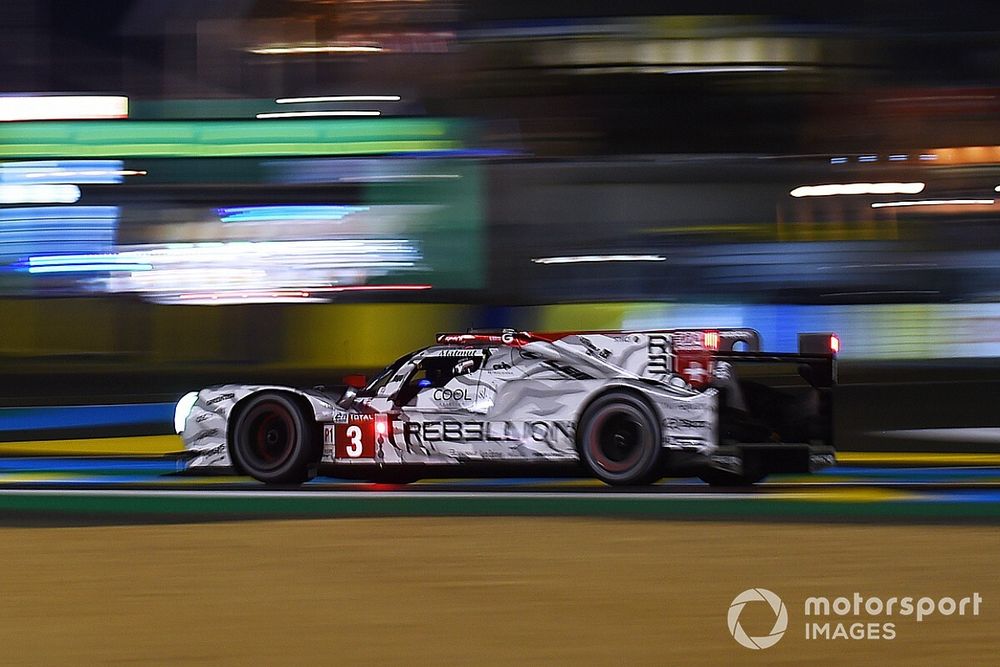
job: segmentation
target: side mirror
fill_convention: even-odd
[[[343,377],[343,383],[356,389],[363,389],[367,384],[367,380],[366,376],[358,374],[351,374]]]
[[[357,389],[352,386],[348,386],[344,393],[336,402],[338,406],[344,409],[350,408],[354,401],[357,395]]]
[[[458,362],[453,368],[453,372],[455,376],[466,375],[474,370],[476,363],[474,359],[465,359]]]

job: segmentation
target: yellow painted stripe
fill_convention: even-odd
[[[36,472],[20,472],[0,474],[0,482],[5,483],[35,482],[40,481],[46,482],[51,481],[80,479],[80,474],[76,473],[41,471]]]
[[[830,489],[814,489],[804,488],[787,494],[767,495],[762,495],[760,499],[777,500],[801,500],[831,502],[880,502],[890,500],[899,500],[916,497],[912,493],[887,489],[838,487]]]
[[[1000,453],[947,453],[913,452],[837,452],[837,459],[839,463],[860,463],[876,465],[901,464],[951,466],[981,465],[986,466],[1000,465]]]
[[[162,455],[183,451],[184,447],[182,440],[176,435],[159,435],[157,436],[145,436],[39,441],[25,441],[0,443],[0,455]]]
[[[157,483],[171,486],[204,485],[214,485],[253,482],[251,478],[229,475],[210,476],[178,477],[162,477],[157,479]]]

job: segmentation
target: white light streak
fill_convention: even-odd
[[[289,98],[279,98],[274,101],[278,104],[317,103],[364,102],[394,102],[402,100],[399,95],[341,95],[339,96],[295,97]]]
[[[533,258],[531,261],[538,264],[558,264],[581,263],[618,262],[656,262],[665,261],[666,257],[659,255],[619,254],[621,255],[596,255],[564,256]]]
[[[91,96],[29,95],[0,96],[0,121],[61,120],[117,119],[128,118],[128,98],[124,96]]]
[[[81,192],[78,186],[70,184],[0,184],[0,204],[21,204],[58,203],[69,204],[77,202],[80,198]]]
[[[992,199],[945,199],[940,200],[911,200],[887,202],[879,202],[871,204],[871,208],[909,207],[920,206],[983,205],[993,205],[996,201]]]
[[[47,160],[43,161],[21,161],[0,163],[0,183],[21,184],[96,184],[119,183],[127,176],[139,176],[146,175],[145,171],[123,169],[123,163],[119,160]]]
[[[925,184],[921,182],[900,183],[896,182],[886,182],[884,183],[855,183],[800,186],[790,191],[790,196],[798,198],[850,195],[918,194],[924,190]]]
[[[664,69],[665,74],[708,74],[731,73],[755,73],[786,72],[789,68],[782,66],[764,66],[748,65],[746,66],[727,66],[705,67],[683,67]]]
[[[368,45],[336,44],[331,45],[291,46],[262,47],[250,49],[251,53],[263,55],[278,55],[324,53],[372,53],[384,51],[381,47]]]

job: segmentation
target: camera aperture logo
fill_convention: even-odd
[[[808,640],[891,640],[897,637],[897,618],[904,617],[920,624],[931,616],[979,616],[983,598],[978,591],[962,598],[942,597],[893,596],[889,597],[867,596],[855,591],[852,596],[827,597],[823,596],[810,596],[805,599],[803,609],[804,638]],[[789,626],[789,617],[785,604],[778,595],[768,589],[755,588],[744,591],[734,598],[729,608],[727,618],[730,634],[740,645],[753,650],[770,648],[781,640]],[[767,603],[776,618],[769,634],[761,636],[749,636],[740,623],[740,617],[747,603]]]
[[[756,650],[769,648],[777,643],[783,637],[788,625],[788,614],[785,605],[779,596],[769,590],[761,588],[747,589],[735,597],[730,606],[727,618],[729,630],[734,639],[744,647]],[[769,635],[750,637],[743,628],[739,620],[744,607],[751,602],[765,602],[770,606],[775,615],[775,621]]]

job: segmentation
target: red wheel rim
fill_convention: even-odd
[[[293,455],[298,434],[296,424],[290,412],[283,406],[277,403],[262,403],[253,407],[245,420],[246,432],[244,455],[248,459],[247,464],[258,470],[273,470],[281,467]]]
[[[588,429],[587,448],[591,458],[596,465],[611,473],[623,473],[628,471],[640,462],[645,452],[646,440],[648,436],[641,414],[628,407],[620,406],[610,406],[594,417]]]

